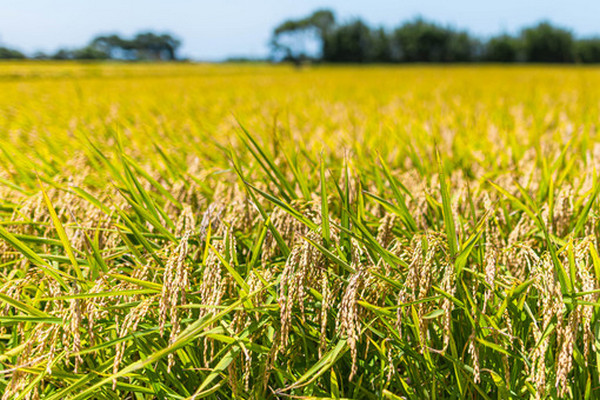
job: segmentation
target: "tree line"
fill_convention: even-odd
[[[303,18],[284,21],[274,29],[271,41],[272,56],[274,60],[295,62],[312,61],[357,63],[466,62],[495,62],[506,63],[521,62],[544,63],[600,63],[600,37],[579,39],[569,30],[544,22],[522,29],[517,35],[501,34],[485,40],[474,37],[467,32],[427,21],[421,18],[406,22],[393,29],[373,28],[358,18],[347,22],[338,22],[333,11],[323,9]]]
[[[516,35],[502,34],[483,40],[473,36],[466,31],[442,25],[419,18],[404,23],[392,29],[370,26],[360,19],[339,22],[332,10],[322,9],[302,18],[286,20],[274,29],[271,40],[271,60],[301,63],[305,61],[340,63],[345,63],[482,62],[600,63],[600,37],[577,39],[570,30],[555,26],[547,21],[523,29]],[[115,34],[97,36],[81,48],[59,50],[51,54],[39,52],[30,57],[17,50],[0,46],[0,59],[23,59],[27,58],[63,60],[156,60],[169,61],[178,60],[177,52],[182,42],[168,33],[142,32],[130,38],[125,38]]]
[[[39,52],[30,57],[36,59],[69,60],[117,60],[140,61],[146,60],[151,61],[173,61],[178,59],[177,50],[181,45],[181,41],[169,34],[160,34],[152,32],[141,32],[130,38],[124,38],[116,34],[96,36],[86,45],[80,48],[70,49],[60,49],[51,54]],[[0,59],[22,59],[29,58],[24,53],[5,47],[0,47]]]

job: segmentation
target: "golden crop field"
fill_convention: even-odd
[[[4,399],[344,399],[447,399],[600,398],[600,335],[599,178],[600,68],[523,66],[292,67],[260,65],[29,63],[0,63],[0,389]]]

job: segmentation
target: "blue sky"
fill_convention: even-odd
[[[514,33],[523,26],[545,19],[572,29],[579,36],[600,35],[600,0],[572,0],[568,1],[512,0],[495,1],[475,0],[406,0],[402,1],[382,0],[359,1],[355,0],[331,0],[327,1],[305,0],[266,0],[262,1],[230,0],[193,1],[189,0],[0,0],[0,44],[14,47],[29,53],[39,50],[53,51],[60,47],[75,47],[83,44],[98,33],[117,33],[129,35],[141,30],[150,29],[175,33],[185,42],[180,53],[195,59],[218,60],[230,55],[263,56],[268,53],[268,41],[272,28],[285,18],[302,16],[320,7],[329,7],[335,11],[339,19],[344,20],[359,16],[372,25],[394,26],[405,20],[418,16],[465,29],[476,35],[483,37],[500,32]]]

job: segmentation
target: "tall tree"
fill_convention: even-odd
[[[298,62],[302,60],[311,58],[311,52],[309,48],[312,44],[316,53],[314,57],[321,57],[323,52],[323,47],[327,36],[335,26],[335,16],[332,11],[325,9],[316,11],[308,17],[297,19],[286,20],[275,28],[271,41],[272,54],[274,58]]]
[[[360,20],[355,21],[339,26],[325,37],[323,49],[323,58],[325,61],[338,62],[348,62],[361,63],[375,61],[373,54],[373,39],[371,30],[365,23]]]
[[[455,31],[424,20],[420,18],[412,22],[405,23],[393,32],[393,41],[396,48],[395,52],[399,55],[400,61],[409,62],[462,62],[471,61],[476,57],[477,42],[473,39],[465,31]]]
[[[521,34],[523,42],[525,56],[527,61],[532,62],[556,62],[561,63],[574,61],[575,52],[573,35],[570,31],[553,26],[547,22],[543,22],[535,26],[524,29]]]

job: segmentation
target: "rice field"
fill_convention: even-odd
[[[310,67],[297,70],[287,66],[172,64],[83,64],[30,62],[0,64],[0,386],[3,399],[518,399],[600,398],[600,258],[599,254],[600,68],[517,66]]]

